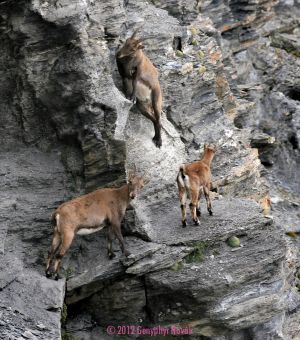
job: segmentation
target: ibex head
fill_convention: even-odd
[[[217,152],[218,148],[215,144],[206,144],[205,142],[204,147],[204,153],[209,153],[213,155]]]
[[[117,56],[117,58],[122,58],[132,56],[134,56],[136,52],[140,49],[144,49],[144,47],[140,38],[137,38],[136,36],[140,28],[139,28],[137,29],[136,29],[130,38],[128,38],[122,48],[118,51]]]
[[[150,181],[143,176],[139,176],[137,173],[136,166],[134,163],[133,167],[134,165],[133,171],[130,172],[128,178],[129,193],[129,197],[132,199],[134,199],[140,191],[145,185],[149,183],[149,182]]]

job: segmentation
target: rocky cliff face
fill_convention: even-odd
[[[219,1],[139,0],[73,1],[0,1],[1,77],[0,91],[1,189],[0,215],[1,221],[0,339],[60,339],[62,317],[64,338],[113,339],[106,332],[107,325],[188,326],[194,330],[191,339],[235,340],[240,339],[300,339],[300,302],[297,284],[299,245],[296,232],[300,229],[299,211],[300,65],[299,3],[295,1]],[[125,241],[133,256],[125,260],[119,251],[113,261],[106,259],[106,231],[76,239],[64,261],[64,279],[53,281],[43,277],[44,264],[52,233],[48,217],[60,202],[98,187],[122,184],[134,164],[151,181],[128,211],[124,225]],[[127,38],[136,27],[141,27],[140,32],[147,54],[159,70],[164,100],[162,148],[158,150],[152,142],[153,127],[123,95],[114,56],[121,39]],[[214,216],[207,216],[204,207],[200,226],[182,229],[175,179],[179,164],[199,158],[205,142],[215,142],[220,146],[213,163],[214,184],[220,189],[213,202]],[[239,236],[241,247],[232,249],[226,242],[230,236]],[[264,204],[270,198],[272,203],[272,212]],[[127,339],[148,338],[130,334]]]

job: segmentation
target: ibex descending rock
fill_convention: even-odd
[[[46,277],[52,276],[51,268],[53,259],[55,255],[54,271],[54,275],[57,280],[62,258],[71,245],[75,234],[84,235],[92,233],[102,229],[107,225],[108,227],[108,257],[112,259],[115,255],[112,250],[112,240],[114,235],[118,238],[122,251],[127,257],[129,253],[125,248],[123,237],[121,231],[121,222],[124,218],[125,212],[131,200],[135,198],[138,193],[145,183],[143,178],[135,175],[131,175],[127,184],[119,188],[103,188],[61,204],[53,214],[52,218],[54,226],[54,231],[51,249],[48,255],[48,259],[46,267]]]
[[[151,120],[154,125],[155,134],[153,140],[157,147],[161,147],[162,143],[161,136],[161,123],[162,101],[162,95],[160,85],[158,78],[158,71],[143,51],[144,47],[140,39],[136,38],[137,31],[135,31],[131,37],[127,39],[123,47],[116,53],[116,58],[118,69],[123,81],[125,96],[135,102],[140,112],[146,117]]]
[[[204,154],[201,160],[186,164],[181,165],[177,177],[177,182],[179,193],[179,197],[182,214],[182,223],[183,227],[186,227],[186,205],[187,193],[189,194],[190,202],[190,207],[192,215],[193,220],[196,225],[200,225],[198,217],[201,215],[199,203],[200,203],[200,191],[203,187],[203,189],[207,204],[207,209],[210,215],[213,215],[210,197],[211,181],[211,173],[210,166],[216,150],[216,146],[209,146],[205,144],[204,147]]]

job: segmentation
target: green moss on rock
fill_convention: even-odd
[[[235,236],[231,236],[228,240],[227,238],[227,243],[230,247],[235,248],[240,246],[240,240],[239,238]]]
[[[204,74],[206,71],[206,67],[202,65],[200,67],[199,65],[198,72],[200,74]]]
[[[66,322],[67,320],[67,306],[64,302],[61,312],[61,322],[63,326]]]
[[[176,50],[176,56],[183,58],[184,57],[184,53],[182,51],[178,50]]]
[[[200,59],[203,59],[205,57],[205,53],[201,50],[199,50],[197,54]]]
[[[176,272],[180,271],[183,267],[183,265],[182,261],[178,261],[174,263],[170,269],[175,272]]]

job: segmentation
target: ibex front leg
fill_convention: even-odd
[[[113,223],[112,227],[115,234],[119,241],[122,252],[126,257],[130,255],[130,253],[125,247],[124,239],[121,230],[121,224],[116,224],[118,223],[114,224]]]

